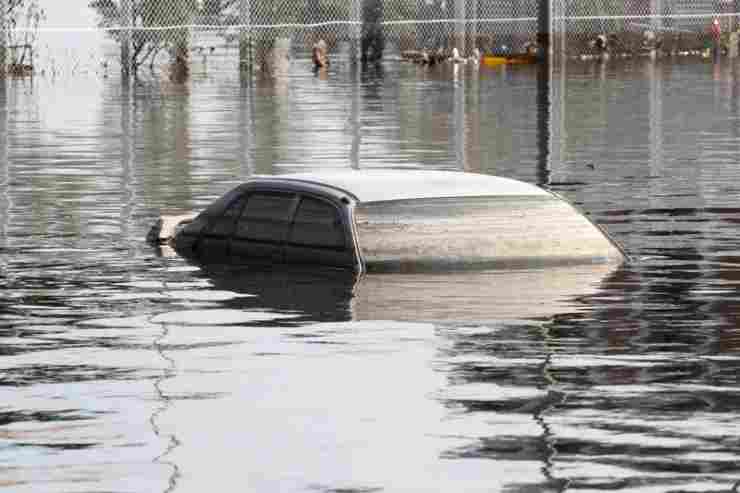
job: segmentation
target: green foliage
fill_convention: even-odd
[[[130,0],[132,15],[132,22],[135,27],[176,26],[189,23],[193,17],[199,12],[199,0]],[[122,9],[121,0],[94,0],[89,3],[89,7],[96,11],[99,17],[99,25],[107,27],[121,26]],[[208,0],[207,4],[210,8],[217,3],[222,4],[225,0]]]
[[[141,15],[144,26],[175,26],[188,24],[193,17],[198,11],[198,2],[195,0],[171,0],[167,1],[157,0],[144,0],[140,2]]]
[[[302,7],[302,17],[306,23],[314,23],[319,21],[323,21],[337,19],[347,19],[350,15],[350,2],[345,0],[344,1],[336,0],[307,0]]]
[[[132,27],[132,31],[112,29],[108,31],[109,35],[118,42],[122,42],[125,35],[131,34],[132,54],[132,69],[135,74],[141,66],[147,63],[153,64],[156,57],[162,50],[169,50],[173,59],[184,60],[187,56],[187,30],[178,27],[190,24],[200,8],[198,0],[128,0],[131,7],[130,27],[122,24],[128,24],[124,17],[122,0],[92,0],[88,5],[97,13],[99,26],[105,28]],[[216,3],[223,4],[230,0],[207,0],[209,7],[213,7]],[[172,29],[154,30],[141,30],[149,27],[172,27]]]
[[[415,19],[417,16],[417,10],[418,10],[416,2],[411,0],[385,0],[383,7],[383,16],[385,20],[404,20]]]

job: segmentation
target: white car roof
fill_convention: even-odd
[[[275,178],[314,183],[344,190],[355,196],[361,202],[377,202],[413,199],[484,196],[550,196],[549,192],[530,184],[512,179],[482,174],[453,171],[421,170],[340,170],[336,171],[320,171],[313,173],[300,173],[271,176]]]

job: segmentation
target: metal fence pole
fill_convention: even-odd
[[[120,42],[121,42],[121,63],[122,75],[126,77],[130,76],[132,68],[131,49],[132,34],[131,30],[133,23],[132,4],[132,0],[121,0],[120,22],[120,26],[122,30]]]
[[[541,55],[548,63],[551,55],[551,36],[552,28],[551,5],[552,0],[539,0],[538,5],[537,20],[538,18],[537,33],[537,45],[541,51]]]
[[[132,240],[132,230],[134,213],[137,201],[135,173],[133,123],[133,89],[130,83],[122,83],[121,101],[121,191],[120,228],[120,236],[121,244],[128,246],[129,256],[133,255],[136,250],[131,244]]]
[[[551,0],[539,0],[538,7],[538,23],[537,42],[541,55],[537,76],[537,126],[538,148],[538,184],[546,184],[550,183],[551,165],[551,128],[552,122],[551,93],[552,75],[551,44],[552,21],[551,10]]]
[[[649,62],[649,66],[647,72],[649,81],[649,168],[652,176],[660,176],[665,173],[664,166],[664,147],[663,114],[663,78],[660,64],[656,63],[654,60]],[[651,197],[664,196],[665,190],[655,190],[655,193],[650,194]],[[653,184],[660,182],[659,180],[652,180]]]
[[[350,65],[352,72],[352,86],[350,123],[352,134],[352,140],[350,150],[350,164],[352,169],[360,169],[361,163],[360,164],[361,138],[361,106],[362,90],[361,81],[362,77],[361,72],[361,65],[358,59],[355,59],[354,63]]]
[[[7,22],[8,4],[7,0],[0,0],[0,78],[4,77],[6,68],[7,58],[7,41],[8,37],[7,28]]]
[[[537,146],[538,150],[537,155],[537,183],[541,185],[546,185],[550,183],[551,171],[551,150],[552,106],[551,94],[552,78],[552,67],[549,56],[545,56],[543,61],[538,64],[537,71],[537,95],[536,99],[537,109]]]
[[[239,53],[239,70],[242,75],[250,75],[253,68],[251,29],[251,9],[250,0],[240,0],[239,3],[240,22],[242,26],[240,30]]]
[[[650,0],[650,15],[657,16],[662,14],[663,6],[663,0]],[[651,23],[655,32],[656,36],[662,29],[663,25],[663,21],[662,17],[653,17]]]
[[[550,118],[547,122],[548,140],[540,144],[548,146],[546,156],[543,149],[537,149],[542,153],[539,154],[540,162],[538,177],[543,183],[557,181],[569,181],[569,177],[562,175],[567,172],[565,166],[567,151],[567,129],[566,125],[567,97],[567,61],[565,56],[559,53],[560,47],[554,48],[549,73],[549,94],[547,103],[549,104],[548,112],[541,115],[542,118]],[[538,117],[543,109],[538,108]],[[558,34],[558,29],[554,29],[554,34]],[[544,125],[544,121],[539,122]]]
[[[454,99],[452,128],[454,129],[454,142],[456,165],[459,170],[466,170],[468,166],[466,152],[466,89],[465,76],[459,74],[461,67],[458,63],[453,66],[454,76]]]
[[[255,166],[253,149],[255,144],[255,124],[253,107],[255,99],[254,88],[254,84],[241,84],[240,89],[240,104],[241,108],[238,126],[238,132],[239,136],[241,165],[240,170],[240,178],[244,180],[253,174]]]
[[[350,19],[352,23],[350,25],[350,66],[352,85],[352,94],[350,119],[352,132],[352,140],[350,150],[350,165],[352,169],[360,169],[361,125],[361,104],[362,76],[361,72],[362,44],[362,0],[352,0],[350,12]]]
[[[454,42],[461,55],[465,53],[466,21],[466,0],[455,0],[455,40]]]
[[[359,63],[361,56],[362,17],[362,0],[352,0],[350,12],[351,21],[350,34],[350,56],[352,64]]]
[[[478,21],[479,15],[478,2],[474,0],[472,3],[471,10],[469,13],[469,17],[471,21],[468,27],[468,38],[472,43],[471,51],[478,47]]]
[[[553,31],[552,43],[553,45],[553,55],[558,58],[565,60],[567,48],[567,38],[566,15],[565,0],[555,0],[555,3],[551,11]]]
[[[10,167],[11,165],[8,154],[8,143],[9,125],[7,87],[7,82],[4,76],[0,73],[0,247],[8,247],[8,236],[9,216],[11,205],[10,190],[11,172]],[[4,262],[0,261],[0,272],[2,271]]]

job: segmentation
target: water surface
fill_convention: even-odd
[[[322,78],[297,61],[289,78],[245,84],[213,60],[204,61],[185,86],[152,77],[130,87],[97,74],[5,81],[0,94],[0,480],[6,491],[201,491],[206,488],[254,491],[731,491],[740,479],[739,383],[740,243],[738,236],[739,66],[727,63],[634,61],[602,65],[570,64],[553,80],[547,149],[538,135],[537,78],[534,68],[423,68],[392,63],[357,74],[340,63]],[[351,166],[456,169],[503,175],[547,186],[574,202],[625,246],[635,261],[620,270],[586,268],[452,274],[376,275],[359,281],[322,276],[205,269],[158,253],[142,241],[159,212],[199,209],[250,174]]]

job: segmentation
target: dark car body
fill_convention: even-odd
[[[254,177],[228,192],[199,214],[161,219],[149,234],[152,241],[170,244],[179,254],[207,262],[263,263],[336,267],[355,271],[408,271],[425,268],[458,268],[590,263],[622,263],[626,258],[624,252],[607,234],[566,201],[551,192],[519,181],[487,175],[457,172],[404,170],[362,171],[349,170],[335,172]]]

